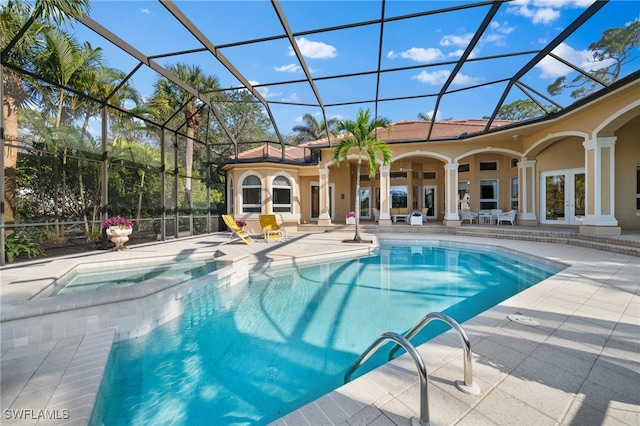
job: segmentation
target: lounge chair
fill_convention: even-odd
[[[478,221],[478,213],[473,212],[466,210],[460,210],[461,222],[462,224],[465,220],[469,221],[469,224],[471,224],[475,221],[476,223],[480,223]]]
[[[240,240],[247,244],[253,243],[254,241],[245,230],[238,226],[234,219],[231,215],[222,215],[223,220],[231,232],[231,234],[225,244]]]
[[[497,216],[497,224],[499,224],[502,222],[510,222],[513,227],[515,219],[516,214],[516,210],[512,210],[508,212],[499,213]]]
[[[268,243],[272,241],[283,241],[287,239],[286,229],[280,227],[277,221],[275,214],[260,214],[259,219],[262,229],[265,241]]]

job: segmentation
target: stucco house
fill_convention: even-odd
[[[459,211],[463,208],[476,212],[490,209],[517,210],[516,224],[526,226],[549,225],[576,226],[582,234],[619,235],[622,229],[640,229],[640,81],[636,72],[604,90],[575,104],[571,107],[541,119],[516,123],[495,120],[486,132],[487,120],[477,119],[438,121],[401,121],[394,123],[391,134],[381,131],[378,136],[392,147],[393,163],[388,167],[381,167],[373,180],[368,177],[364,166],[361,178],[361,221],[374,221],[374,208],[379,211],[378,224],[390,224],[394,213],[426,209],[427,220],[450,226],[461,226]],[[227,175],[228,213],[256,225],[259,213],[276,213],[290,226],[297,224],[344,224],[347,212],[355,210],[355,166],[332,162],[332,150],[335,140],[324,139],[281,150],[267,145],[240,153],[221,166]]]

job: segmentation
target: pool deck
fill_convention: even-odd
[[[12,265],[2,269],[0,290],[2,315],[18,315],[47,277],[58,276],[77,263],[141,259],[157,256],[185,256],[220,251],[237,256],[246,256],[249,264],[297,263],[314,258],[346,256],[354,251],[365,253],[381,239],[435,240],[498,246],[568,264],[567,269],[461,324],[472,342],[474,382],[482,389],[479,395],[464,394],[454,384],[463,378],[463,355],[459,337],[451,331],[418,347],[429,373],[429,409],[431,425],[640,425],[640,257],[566,244],[411,232],[362,235],[374,244],[341,244],[342,239],[353,237],[353,230],[344,232],[291,233],[288,242],[220,245],[226,240],[226,233],[136,246],[125,252],[98,252]],[[60,317],[64,331],[57,336],[58,324],[43,323],[34,314],[26,330],[3,330],[0,351],[1,425],[87,425],[110,351],[118,330],[89,317],[82,327],[75,318]],[[414,362],[406,354],[276,421],[272,425],[408,425],[420,414],[418,376]],[[512,321],[506,317],[517,313],[532,319],[537,327]]]

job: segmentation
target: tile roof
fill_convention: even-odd
[[[378,137],[389,144],[407,142],[426,141],[432,122],[421,120],[414,121],[401,121],[393,123],[390,135],[384,130],[379,130]],[[463,119],[461,120],[447,120],[435,122],[431,134],[430,139],[454,139],[463,134],[471,134],[481,132],[485,129],[488,119]],[[344,136],[340,135],[332,139],[330,146],[326,137],[315,141],[302,143],[297,146],[285,146],[285,159],[289,162],[304,162],[305,154],[310,155],[304,148],[314,148],[329,147]],[[239,161],[282,161],[282,150],[276,147],[266,144],[240,153],[238,157]],[[514,121],[500,120],[493,120],[492,128],[514,123]]]

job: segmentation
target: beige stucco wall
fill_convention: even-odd
[[[615,179],[616,194],[615,205],[615,215],[619,225],[623,228],[634,229],[640,229],[640,217],[636,211],[637,172],[637,168],[640,164],[640,118],[637,118],[635,121],[624,126],[614,134],[617,138],[615,146],[615,166],[616,170]]]
[[[412,198],[412,186],[420,186],[420,196],[424,185],[436,185],[436,205],[438,220],[443,220],[445,196],[444,169],[447,163],[470,163],[470,171],[458,175],[459,181],[469,180],[471,195],[471,210],[479,210],[479,188],[481,179],[499,179],[499,208],[507,211],[510,207],[510,178],[518,175],[518,169],[511,160],[535,160],[535,213],[540,214],[540,175],[546,171],[585,168],[584,142],[598,136],[616,136],[615,156],[615,217],[623,228],[640,229],[640,219],[636,213],[636,168],[640,161],[640,110],[640,81],[621,89],[555,119],[472,138],[438,142],[390,144],[395,159],[391,166],[392,172],[401,168],[411,170],[407,179],[392,179],[390,185],[407,185],[409,197],[409,208],[413,207]],[[301,222],[310,222],[310,182],[319,180],[318,175],[320,168],[329,170],[329,181],[335,185],[335,223],[344,223],[344,215],[354,207],[355,174],[344,164],[339,167],[331,163],[331,148],[324,148],[320,165],[296,167],[285,165],[229,165],[230,173],[237,180],[250,167],[267,178],[283,168],[298,179],[295,211]],[[498,161],[498,171],[479,171],[481,161]],[[362,182],[362,186],[370,186],[372,195],[380,184],[378,179]],[[420,175],[426,171],[436,171],[436,179],[427,182]],[[417,179],[413,177],[412,171],[420,172]],[[237,213],[241,206],[236,205]]]

